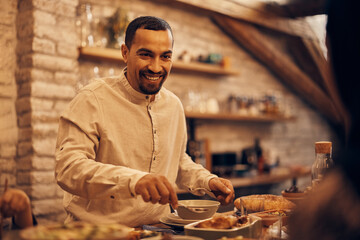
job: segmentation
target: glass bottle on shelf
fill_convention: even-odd
[[[265,158],[264,160],[263,150],[260,144],[260,140],[259,138],[255,138],[255,142],[254,149],[256,154],[257,160],[257,168],[258,174],[263,174],[264,170]]]
[[[313,188],[317,186],[318,184],[322,179],[328,170],[333,166],[332,153],[332,142],[326,141],[322,141],[320,142],[316,142],[315,145],[315,160],[312,166],[311,170],[312,182],[312,186]]]
[[[93,26],[93,16],[91,6],[89,3],[85,3],[87,4],[82,4],[80,8],[81,16],[81,45],[82,47],[89,46],[94,46]]]

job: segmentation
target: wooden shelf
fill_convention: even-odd
[[[123,58],[120,49],[103,48],[91,47],[80,47],[79,50],[80,57],[86,59],[95,59],[105,61],[112,61],[119,62],[123,63]]]
[[[310,167],[303,166],[297,169],[294,169],[286,167],[281,167],[273,169],[271,173],[264,174],[252,176],[240,177],[236,177],[228,178],[232,183],[234,188],[240,188],[256,186],[265,185],[277,184],[288,180],[292,180],[304,177],[309,177],[311,173]],[[177,193],[179,194],[183,193],[187,193],[187,191],[182,189],[177,189]]]
[[[312,170],[308,167],[302,167],[298,169],[294,170],[290,168],[283,167],[281,168],[275,168],[270,174],[266,174],[258,175],[251,177],[247,177],[229,178],[229,179],[232,183],[234,187],[245,187],[261,185],[274,184],[283,182],[283,181],[295,179],[302,177],[306,177],[310,176]]]
[[[173,61],[172,71],[198,73],[205,74],[209,74],[219,76],[227,76],[238,75],[239,72],[229,69],[227,69],[217,65],[196,62],[186,63],[178,61]],[[97,60],[118,62],[123,63],[123,59],[121,54],[120,49],[103,48],[89,47],[83,47],[79,49],[80,58],[89,59],[93,59]]]
[[[287,121],[289,121],[295,120],[295,117],[290,117],[279,115],[266,115],[250,116],[233,114],[225,113],[220,113],[216,114],[208,113],[186,112],[185,113],[186,117],[189,119],[218,120],[234,121],[263,122]]]
[[[176,62],[173,62],[173,66],[172,69],[176,71],[187,72],[198,73],[202,73],[221,76],[232,76],[239,75],[239,72],[235,71],[236,70],[227,69],[217,65],[197,62],[186,63],[178,61],[174,61]]]

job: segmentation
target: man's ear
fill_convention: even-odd
[[[125,44],[122,44],[121,47],[121,52],[125,63],[127,63],[129,52],[129,50]]]

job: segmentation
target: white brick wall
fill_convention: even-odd
[[[6,177],[8,180],[10,186],[16,186],[16,164],[15,160],[16,154],[16,146],[18,139],[18,130],[15,104],[16,96],[16,83],[15,79],[16,59],[15,51],[17,42],[16,39],[16,31],[15,22],[17,11],[17,0],[12,0],[8,1],[1,1],[0,14],[0,51],[1,55],[0,60],[0,191],[2,192]]]

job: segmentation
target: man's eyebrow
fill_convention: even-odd
[[[172,50],[167,50],[169,51],[166,51],[162,54],[172,54]]]
[[[141,48],[137,50],[136,53],[142,52],[153,53],[151,50],[145,48]],[[165,51],[164,53],[161,54],[172,54],[172,50],[167,50],[169,51]]]
[[[148,49],[144,48],[141,48],[137,50],[136,53],[143,52],[152,53],[152,51]]]

